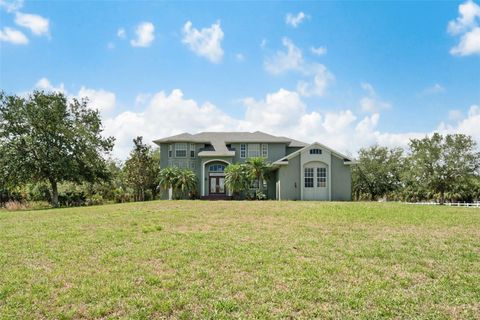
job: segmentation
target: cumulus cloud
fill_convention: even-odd
[[[299,12],[299,13],[295,15],[296,14],[289,13],[286,15],[285,20],[286,24],[287,24],[295,28],[297,28],[304,20],[308,18],[308,16],[303,12]]]
[[[272,57],[267,57],[264,63],[264,66],[267,72],[275,75],[280,74],[287,71],[294,70],[298,71],[303,69],[304,62],[303,55],[300,49],[288,38],[284,37],[282,41],[283,46],[288,50],[284,51],[277,51]]]
[[[182,31],[183,35],[182,42],[189,47],[189,49],[198,55],[206,58],[213,63],[218,63],[222,60],[224,52],[221,45],[224,35],[219,20],[208,28],[204,28],[200,30],[194,28],[191,21],[187,21],[183,27]]]
[[[87,97],[89,100],[89,106],[100,111],[103,114],[107,114],[111,113],[114,109],[116,104],[116,97],[114,93],[102,89],[96,90],[87,88],[82,86],[77,95],[78,98],[82,98]]]
[[[29,41],[25,34],[20,31],[19,30],[8,27],[4,27],[3,29],[0,29],[0,41],[7,42],[18,45],[23,45],[28,44]]]
[[[375,113],[380,111],[391,107],[391,104],[380,99],[372,85],[369,83],[362,83],[361,85],[362,89],[366,92],[367,95],[361,98],[359,103],[362,111],[365,112]]]
[[[282,43],[286,50],[286,51],[279,50],[272,56],[266,58],[264,62],[264,67],[266,71],[274,75],[278,75],[290,71],[298,72],[298,73],[309,78],[300,80],[297,85],[297,91],[304,96],[310,96],[314,95],[323,96],[326,92],[327,87],[334,79],[333,74],[322,64],[305,61],[302,51],[288,38],[283,38]]]
[[[39,79],[35,85],[35,89],[43,90],[49,92],[57,92],[65,94],[68,99],[78,98],[76,99],[88,98],[89,102],[89,107],[99,110],[103,116],[107,116],[115,109],[116,103],[116,95],[112,92],[107,91],[102,89],[93,89],[82,86],[76,94],[67,92],[63,82],[57,85],[53,85],[48,78],[42,77],[44,78]]]
[[[449,22],[448,24],[447,31],[454,36],[460,36],[460,42],[455,47],[451,48],[450,52],[452,55],[465,56],[475,54],[480,54],[480,6],[471,0],[469,0],[459,5],[459,15],[456,19]]]
[[[135,31],[136,37],[136,38],[131,40],[130,43],[133,47],[148,47],[151,45],[155,38],[154,32],[155,30],[153,23],[149,22],[141,22],[137,27]]]
[[[42,35],[49,35],[49,20],[39,15],[16,12],[15,17],[15,23],[20,26],[30,29],[33,34],[41,36]]]

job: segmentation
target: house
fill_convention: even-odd
[[[160,166],[163,168],[171,166],[190,169],[195,172],[198,178],[198,195],[205,199],[212,198],[227,198],[230,194],[225,185],[225,167],[233,163],[241,163],[251,157],[264,157],[272,164],[274,179],[269,179],[266,183],[266,194],[268,199],[287,200],[351,200],[351,171],[352,159],[320,143],[307,144],[290,138],[275,136],[260,131],[255,132],[203,132],[196,134],[184,133],[153,141],[160,146],[161,155]]]

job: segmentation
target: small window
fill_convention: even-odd
[[[172,157],[173,149],[172,145],[170,145],[172,144],[168,145],[168,157],[170,158]]]
[[[260,144],[248,144],[248,156],[249,158],[254,157],[260,157],[261,155]]]
[[[321,187],[323,188],[327,186],[326,184],[327,178],[326,172],[326,168],[317,168],[317,187]]]
[[[240,144],[240,158],[246,158],[247,151],[246,144]]]
[[[268,158],[268,144],[263,144],[262,143],[261,148],[262,157],[267,158]]]
[[[314,154],[318,155],[322,154],[322,150],[320,149],[310,149],[309,152],[310,154]]]
[[[304,171],[304,180],[305,188],[313,188],[314,186],[314,169],[312,168],[305,168]]]
[[[190,144],[190,156],[191,158],[195,158],[195,144]]]
[[[224,172],[225,168],[225,166],[224,165],[216,164],[214,165],[210,165],[209,167],[209,171],[212,172]]]
[[[183,158],[187,156],[187,143],[176,143],[175,146],[175,157],[178,157]]]

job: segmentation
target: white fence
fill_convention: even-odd
[[[449,206],[461,207],[480,208],[480,201],[475,201],[477,202],[456,202],[452,203],[448,202],[444,203],[444,205]],[[440,205],[440,203],[436,202],[406,202],[407,204],[426,205]]]

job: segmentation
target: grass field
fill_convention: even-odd
[[[440,319],[445,318],[480,319],[480,209],[372,203],[250,202],[156,201],[152,202],[65,209],[18,212],[0,212],[0,319],[133,318],[137,319],[164,318],[396,318]]]

